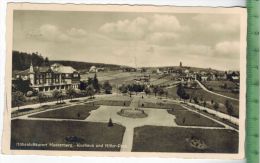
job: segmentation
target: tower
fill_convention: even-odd
[[[182,62],[180,62],[180,67],[182,67]]]
[[[31,84],[34,85],[34,73],[35,75],[33,67],[32,62],[31,63],[29,70],[29,79]]]

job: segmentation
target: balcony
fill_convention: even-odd
[[[71,82],[63,81],[65,82],[55,83],[48,83],[40,84],[36,84],[33,86],[42,87],[53,86],[57,86],[64,85],[71,84]]]

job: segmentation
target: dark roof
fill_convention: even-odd
[[[34,72],[39,72],[40,73],[47,72],[51,72],[52,71],[50,67],[48,66],[44,66],[40,67],[34,67]]]
[[[29,69],[26,69],[26,70],[15,72],[13,73],[16,75],[28,75],[29,73]]]

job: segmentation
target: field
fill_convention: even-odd
[[[213,106],[216,101],[219,105],[218,111],[222,112],[227,114],[227,110],[225,106],[226,99],[227,100],[229,100],[232,104],[234,108],[233,111],[232,116],[239,117],[239,101],[234,100],[225,98],[221,96],[215,95],[204,90],[200,88],[194,89],[189,89],[185,88],[185,91],[189,94],[191,98],[196,97],[197,97],[201,104],[205,101],[206,101],[206,107],[213,109],[215,108]],[[173,87],[173,88],[166,89],[168,90],[168,97],[175,99],[180,99],[180,98],[177,94],[177,87]],[[214,103],[212,105],[211,101],[212,99]],[[193,99],[192,102],[194,102]],[[202,98],[202,102],[201,100]]]
[[[76,106],[72,106],[56,110],[47,111],[42,113],[36,114],[30,116],[28,117],[37,118],[48,118],[65,119],[76,119],[83,120],[87,118],[90,114],[89,112],[93,110],[98,108],[100,106],[94,105],[96,106],[82,105],[74,105]]]
[[[188,94],[192,97],[198,97],[198,100],[203,99],[204,102],[204,99],[207,103],[207,105],[206,106],[212,109],[214,109],[212,103],[211,105],[211,100],[213,100],[215,102],[219,103],[219,106],[218,111],[222,112],[227,114],[227,110],[225,106],[226,99],[227,100],[228,100],[232,103],[234,108],[233,111],[232,116],[239,117],[239,101],[232,100],[227,98],[212,94],[203,90],[204,89],[185,89]]]
[[[234,82],[228,81],[207,81],[202,83],[209,89],[212,89],[212,91],[218,93],[234,98],[239,99],[239,93],[232,93],[232,91],[231,90],[236,88],[238,87]],[[225,84],[227,89],[224,89],[223,86]]]
[[[183,126],[196,126],[213,127],[225,127],[221,125],[220,124],[213,121],[197,113],[192,112],[185,109],[181,107],[177,108],[178,107],[174,107],[174,109],[172,109],[168,110],[168,113],[171,114],[175,115],[176,117],[175,121],[178,125]]]
[[[204,153],[238,153],[238,133],[234,131],[230,130],[222,129],[224,130],[206,129],[180,128],[167,127],[157,126],[145,126],[141,127],[135,128],[134,133],[134,141],[132,151],[137,152],[167,152]],[[201,142],[205,143],[206,147],[202,149],[193,147],[191,144],[192,140],[198,140]]]
[[[170,97],[174,99],[179,99],[180,98],[177,94],[177,89],[179,88],[175,87],[171,87],[173,88],[167,88],[168,93],[168,97]]]
[[[111,95],[110,97],[100,98],[97,102],[96,100],[95,105],[101,105],[116,106],[129,106],[132,100],[132,98],[127,95],[123,96],[116,95],[118,96],[113,96]]]
[[[107,72],[99,72],[97,73],[97,77],[100,83],[102,83],[106,81],[110,81],[108,82],[114,87],[116,87],[118,85],[125,84],[129,84],[133,83],[136,76],[140,75],[142,73],[134,72],[129,72],[113,71],[109,71]],[[84,74],[81,76],[82,80],[87,80],[89,76],[90,77],[92,78],[94,77],[94,73],[87,73],[89,74]]]
[[[77,147],[76,144],[86,145],[97,144],[111,144],[116,145],[121,144],[125,128],[121,126],[116,124],[112,127],[108,127],[106,123],[83,122],[53,121],[45,121],[23,120],[13,120],[11,124],[11,149],[19,149],[42,150],[75,150],[98,151],[119,151],[121,147],[109,147],[105,148],[97,147]],[[21,146],[17,146],[17,143],[28,143],[49,144],[43,147],[27,146],[29,147]],[[55,147],[50,145],[50,143],[57,144],[63,144],[72,145],[72,147]]]

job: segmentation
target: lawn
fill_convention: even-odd
[[[151,80],[151,85],[161,85],[165,83],[169,82],[169,79],[161,78],[163,79],[156,79],[152,81]]]
[[[203,99],[204,102],[204,99],[207,103],[206,107],[207,106],[209,108],[214,109],[212,103],[211,105],[211,100],[213,100],[215,102],[219,103],[219,107],[218,111],[222,112],[227,114],[227,110],[225,106],[226,99],[227,100],[229,100],[233,105],[234,107],[232,116],[239,117],[239,101],[228,99],[227,98],[212,94],[203,90],[204,89],[199,88],[197,89],[185,89],[185,90],[192,98],[197,96],[198,100]],[[177,87],[173,87],[173,88],[166,89],[168,90],[168,97],[176,99],[180,99],[180,98],[177,94]]]
[[[142,98],[139,103],[139,107],[148,108],[154,108],[167,109],[171,109],[177,105],[176,103],[169,101],[168,101],[165,99],[160,99],[150,98],[146,98],[142,100]]]
[[[42,113],[36,114],[30,116],[28,117],[39,118],[48,118],[65,119],[76,119],[83,120],[87,118],[90,114],[89,112],[93,110],[98,108],[100,106],[94,105],[95,106],[91,106],[88,104],[86,105],[77,105],[71,106],[64,108],[55,110],[47,111]]]
[[[170,97],[174,99],[179,99],[180,98],[177,94],[177,88],[178,90],[177,85],[176,87],[168,88],[167,89],[168,93],[168,97]]]
[[[116,96],[111,95],[111,96],[103,98],[101,98],[97,101],[95,103],[96,105],[100,105],[115,106],[129,106],[132,100],[132,98],[127,95],[123,96],[120,95]]]
[[[219,107],[218,111],[222,112],[227,114],[227,110],[225,106],[226,99],[227,100],[229,100],[233,105],[233,111],[232,116],[239,117],[239,101],[234,100],[230,99],[227,99],[227,98],[212,94],[203,90],[204,89],[185,89],[188,94],[192,97],[197,97],[199,101],[201,99],[202,99],[208,102],[206,106],[212,109],[213,109],[213,105],[211,105],[211,100],[213,100],[215,102],[219,103]]]
[[[116,124],[112,127],[108,127],[107,123],[103,123],[67,121],[45,121],[23,120],[12,120],[11,125],[11,149],[41,150],[71,150],[94,151],[120,151],[120,147],[117,145],[122,143],[123,136],[125,129],[124,127]],[[48,145],[39,147],[32,146],[18,146],[18,143],[29,143],[46,144]],[[103,148],[95,146],[99,144],[101,145],[110,144],[117,146],[103,147]],[[51,146],[50,142],[51,143],[60,145],[64,145],[63,147],[57,146]]]
[[[205,129],[181,128],[170,127],[154,126],[145,126],[139,127],[134,129],[134,135],[133,146],[132,151],[137,152],[168,152],[191,153],[238,153],[238,133],[232,130],[228,130],[224,129],[223,130]],[[197,148],[191,145],[191,140],[199,140],[205,143],[206,147],[202,149]]]
[[[232,93],[232,91],[231,90],[236,88],[238,87],[235,82],[229,81],[207,81],[202,83],[209,89],[212,89],[212,91],[217,93],[231,97],[238,99],[239,99],[239,93]],[[227,87],[227,89],[224,89],[223,86],[225,83]]]
[[[70,104],[55,104],[53,105],[43,105],[37,108],[26,108],[17,110],[11,113],[11,116],[12,118],[25,115],[30,114],[37,112],[46,110],[51,109],[57,108],[60,107],[68,106]]]
[[[192,112],[185,109],[180,106],[176,106],[172,108],[174,109],[170,109],[169,108],[168,113],[176,116],[176,117],[175,121],[177,125],[184,126],[197,126],[214,127],[224,127],[224,126],[201,115],[197,113]]]

